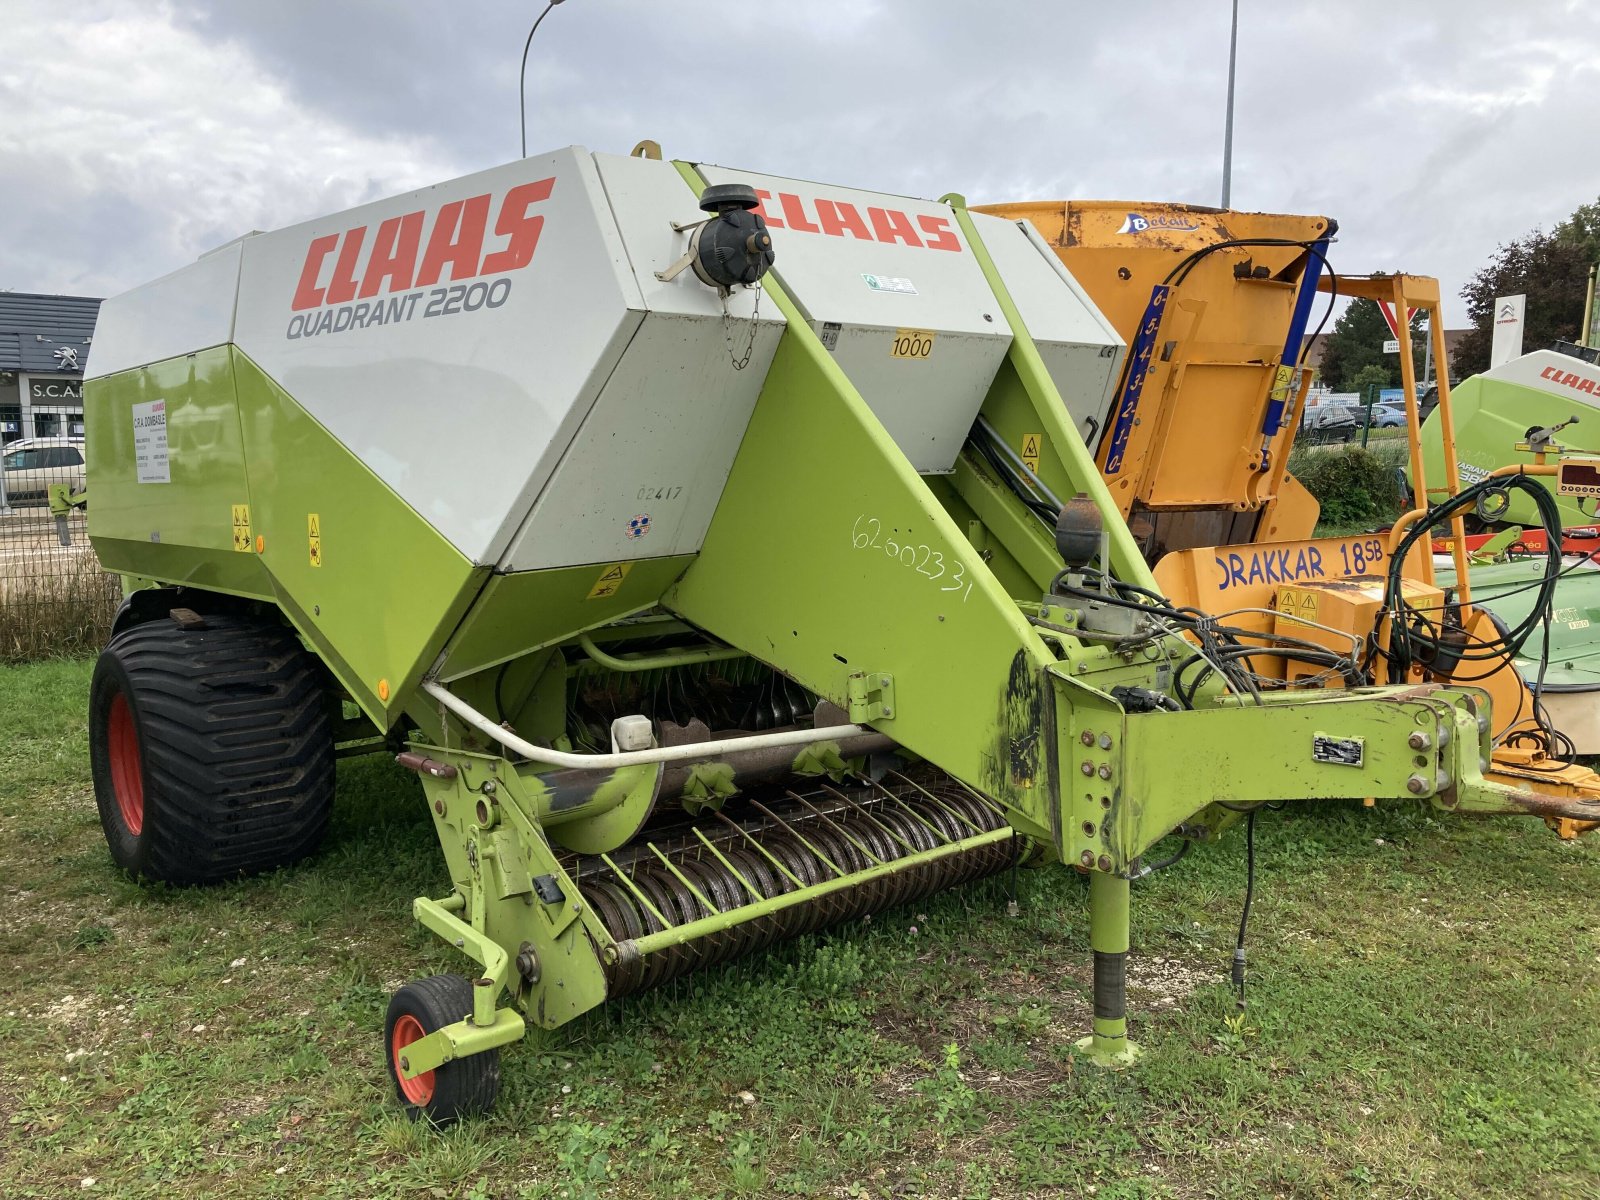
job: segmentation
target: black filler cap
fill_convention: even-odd
[[[758,209],[759,200],[754,189],[747,184],[732,183],[709,186],[701,193],[699,208],[715,214],[696,234],[694,267],[696,275],[710,286],[728,289],[740,284],[749,285],[758,282],[773,265],[774,255],[770,232]]]

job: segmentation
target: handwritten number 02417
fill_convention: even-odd
[[[957,559],[947,563],[943,552],[921,543],[904,543],[891,536],[886,538],[881,520],[861,513],[852,526],[851,543],[853,548],[866,551],[880,550],[888,557],[932,581],[947,580],[939,585],[939,591],[958,592],[963,603],[969,598],[973,583],[966,576],[965,566]]]

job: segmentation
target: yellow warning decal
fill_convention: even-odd
[[[320,515],[315,513],[308,513],[307,527],[308,531],[308,539],[309,561],[311,567],[319,569],[322,564],[322,554],[320,528]]]
[[[936,334],[926,329],[897,329],[891,347],[891,357],[906,359],[925,359],[931,356]]]
[[[631,562],[613,564],[604,568],[585,598],[589,600],[609,597],[617,593],[633,564]]]
[[[248,504],[232,504],[231,509],[233,549],[239,552],[250,552],[253,548],[253,540],[251,530],[250,513]]]
[[[1273,385],[1270,395],[1275,399],[1287,400],[1294,381],[1296,371],[1294,367],[1284,363],[1278,367],[1275,372]]]
[[[1036,433],[1025,433],[1022,438],[1021,452],[1020,456],[1029,470],[1037,474],[1043,435]]]
[[[1317,621],[1319,608],[1319,597],[1315,591],[1284,588],[1278,593],[1277,606],[1280,613],[1307,621]]]

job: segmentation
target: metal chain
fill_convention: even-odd
[[[726,292],[722,293],[723,327],[725,343],[734,371],[743,371],[751,360],[759,319],[760,301],[764,290],[757,284],[755,304],[749,326],[749,335],[742,356],[734,350],[732,330],[734,319],[728,308],[728,298],[731,293]]]

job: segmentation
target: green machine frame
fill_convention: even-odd
[[[1195,646],[1173,629],[1131,647],[1077,629],[1072,609],[1047,595],[1063,563],[1048,530],[969,448],[951,475],[924,479],[914,471],[781,286],[770,278],[763,285],[789,322],[703,548],[659,594],[660,607],[737,651],[770,665],[849,715],[852,725],[820,730],[786,748],[789,769],[833,791],[868,728],[954,777],[960,796],[872,785],[922,823],[892,856],[861,839],[853,867],[816,848],[828,877],[802,880],[769,854],[764,869],[790,876],[782,895],[766,895],[729,848],[762,849],[717,808],[717,781],[732,777],[742,738],[693,754],[720,835],[693,829],[693,852],[718,862],[739,886],[714,895],[662,845],[630,845],[695,895],[699,916],[668,913],[634,888],[651,928],[620,939],[582,897],[584,863],[601,863],[627,882],[611,854],[640,827],[671,756],[651,749],[596,758],[596,769],[573,770],[564,755],[495,729],[451,688],[426,679],[408,705],[435,735],[415,741],[403,760],[420,773],[456,888],[446,899],[417,899],[416,918],[482,967],[472,1015],[411,1044],[400,1068],[407,1078],[522,1036],[526,1022],[550,1029],[601,1003],[621,980],[646,976],[652,963],[812,901],[906,876],[942,859],[983,853],[1036,863],[1059,862],[1087,871],[1095,978],[1093,1030],[1081,1044],[1095,1063],[1120,1064],[1134,1059],[1123,1002],[1131,880],[1147,850],[1174,831],[1204,841],[1269,800],[1413,796],[1455,812],[1549,815],[1550,800],[1484,780],[1490,746],[1485,695],[1473,688],[1430,686],[1240,697],[1213,682],[1191,710],[1130,713],[1111,693],[1118,686],[1163,689]],[[959,196],[946,198],[1012,329],[1011,348],[980,415],[1009,446],[1042,430],[1044,445],[1033,477],[1045,494],[1088,496],[1103,518],[1108,566],[1124,582],[1156,587]],[[705,181],[690,163],[675,164],[697,194]],[[595,625],[564,631],[589,652]],[[807,496],[805,519],[792,518],[793,496]],[[839,806],[817,815],[844,829]],[[504,988],[517,1007],[499,1007]]]

